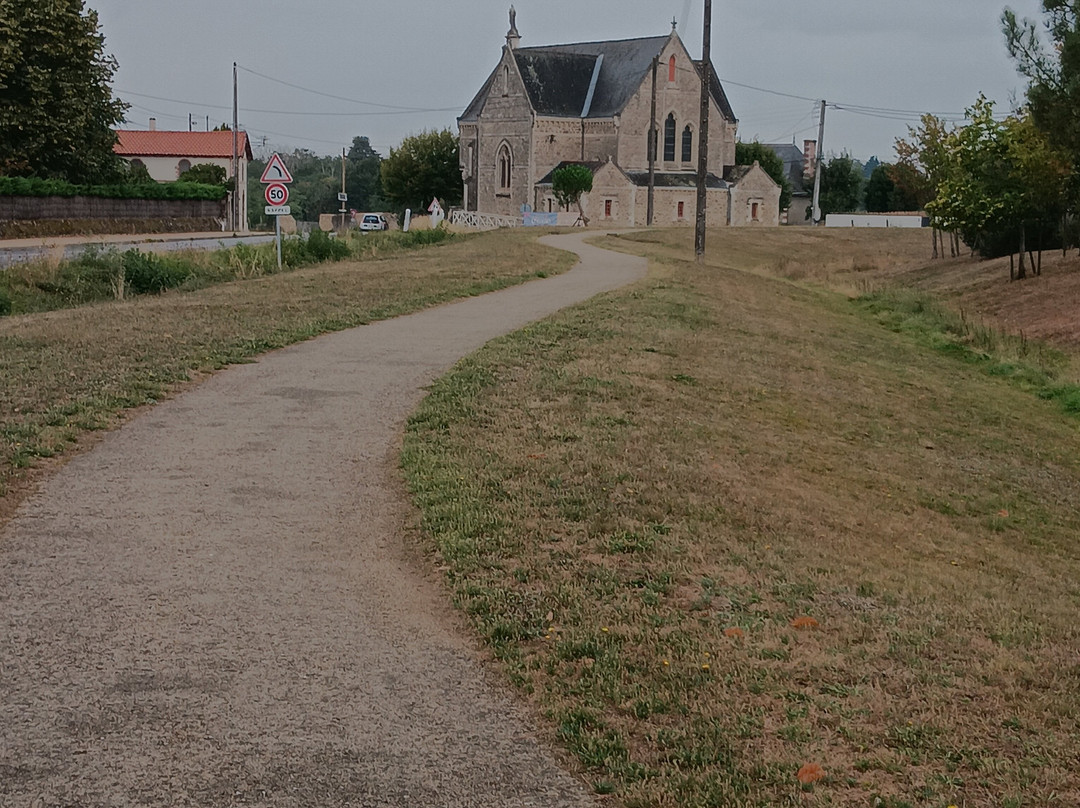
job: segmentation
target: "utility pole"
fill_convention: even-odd
[[[342,149],[341,176],[341,194],[342,198],[340,211],[342,219],[341,227],[344,232],[346,225],[347,204],[345,199],[346,189],[346,149],[344,146]]]
[[[813,225],[817,225],[821,222],[820,193],[822,174],[823,143],[826,109],[826,101],[822,100],[820,106],[820,116],[818,140],[816,149],[815,170],[815,176],[812,209]]]
[[[707,203],[708,147],[712,68],[711,59],[711,40],[712,0],[705,0],[703,44],[703,53],[701,69],[702,77],[699,145],[699,160],[697,182],[697,202],[695,248],[696,259],[700,264],[704,258],[705,250]]]
[[[234,232],[239,232],[240,214],[239,202],[240,196],[239,159],[238,110],[238,77],[237,62],[233,63],[233,124],[232,128],[233,152],[232,160],[233,194],[231,207],[232,228]]]
[[[190,112],[188,116],[189,120],[189,133],[193,131],[193,116]]]
[[[648,182],[647,225],[651,227],[654,221],[655,205],[655,170],[657,143],[656,131],[657,123],[657,89],[659,54],[653,58],[652,71],[651,112],[649,135],[647,139],[649,173]]]

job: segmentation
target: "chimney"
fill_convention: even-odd
[[[149,131],[157,131],[157,120],[154,116],[149,119]]]
[[[520,42],[521,38],[516,26],[516,8],[511,4],[510,11],[510,29],[507,34],[506,38],[507,42],[507,47],[512,50],[517,48]]]
[[[804,176],[812,177],[815,173],[816,167],[816,158],[817,140],[804,140],[803,159],[803,166]]]

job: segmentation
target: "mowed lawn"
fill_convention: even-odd
[[[706,266],[693,263],[691,232],[659,232],[604,240],[608,246],[653,257],[650,278],[634,287],[599,298],[489,345],[438,383],[407,428],[403,462],[428,546],[447,575],[456,600],[596,793],[624,806],[1001,806],[1080,806],[1080,418],[954,351],[936,349],[863,302],[823,287],[835,275],[854,293],[867,278],[928,263],[927,233],[784,230],[711,232]]]
[[[385,258],[327,264],[185,292],[178,291],[56,311],[0,318],[0,521],[9,513],[42,466],[42,459],[67,456],[93,433],[119,424],[130,409],[153,403],[189,381],[228,364],[247,361],[261,353],[318,335],[565,271],[574,263],[570,256],[538,246],[532,234],[506,232],[466,238]]]

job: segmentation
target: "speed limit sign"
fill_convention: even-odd
[[[268,205],[275,206],[282,206],[286,204],[289,198],[289,191],[287,186],[281,183],[274,183],[266,186],[265,191],[265,198]]]

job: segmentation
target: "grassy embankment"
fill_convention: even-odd
[[[188,277],[178,291],[31,314],[0,317],[0,519],[9,512],[40,459],[66,454],[92,432],[116,425],[125,410],[153,402],[199,375],[314,336],[564,271],[573,263],[568,255],[539,247],[527,233],[497,233],[475,238],[457,237],[444,244],[420,250],[406,249],[399,234],[374,235],[357,242],[356,258],[263,277],[256,249],[235,250],[223,257],[189,256],[153,265],[167,267],[183,260],[205,269]],[[78,302],[73,293],[57,294],[56,289],[88,290],[85,294],[107,294],[119,258],[107,256],[81,273],[66,265],[19,268],[8,282],[22,305],[48,307]],[[238,274],[250,279],[194,288]],[[31,299],[28,285],[43,280],[39,296]]]
[[[889,278],[925,271],[925,234],[786,231],[712,233],[706,267],[693,264],[690,233],[655,233],[607,242],[654,258],[650,278],[632,289],[608,295],[493,343],[438,383],[407,428],[404,463],[430,545],[445,566],[457,601],[594,787],[626,806],[1074,806],[1080,804],[1080,628],[1080,422],[1074,413],[1075,371],[1068,357],[960,318],[922,294],[883,291]],[[878,290],[862,299],[828,291],[823,284]]]

